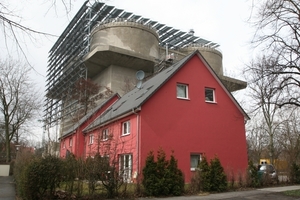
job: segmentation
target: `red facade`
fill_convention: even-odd
[[[101,106],[100,108],[96,109],[94,113],[84,121],[82,123],[78,122],[77,127],[65,136],[61,137],[60,142],[60,157],[65,157],[70,153],[74,154],[77,157],[81,157],[85,156],[85,151],[86,147],[85,145],[86,135],[83,134],[82,130],[92,123],[96,118],[100,115],[110,106],[116,101],[119,99],[119,95],[114,95]]]
[[[247,166],[247,157],[245,127],[245,121],[248,117],[235,100],[222,84],[218,78],[202,57],[199,52],[196,52],[170,77],[138,107],[106,122],[98,125],[91,129],[85,128],[92,122],[94,117],[87,121],[75,132],[66,137],[62,138],[61,147],[61,156],[65,155],[71,137],[73,137],[73,145],[71,151],[78,155],[92,156],[99,152],[102,155],[109,155],[110,159],[117,160],[121,169],[127,169],[127,179],[133,182],[137,175],[141,175],[147,155],[151,151],[155,152],[161,148],[169,155],[174,152],[175,157],[178,161],[178,166],[183,172],[185,176],[185,182],[190,182],[192,176],[195,170],[195,162],[203,156],[207,156],[208,160],[217,156],[220,160],[222,165],[227,173],[233,173],[237,176],[245,173]],[[94,116],[99,116],[109,107],[105,107]]]

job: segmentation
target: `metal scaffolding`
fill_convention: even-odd
[[[218,44],[212,42],[195,36],[193,34],[181,31],[165,25],[120,9],[97,2],[92,5],[89,5],[89,1],[86,1],[69,24],[51,49],[49,55],[47,75],[45,107],[44,114],[44,129],[58,125],[61,121],[71,113],[78,109],[78,105],[74,102],[70,100],[71,90],[75,82],[82,78],[87,78],[87,69],[84,65],[83,58],[89,52],[90,46],[90,33],[95,26],[113,21],[133,21],[155,28],[158,34],[160,41],[160,46],[164,47],[167,45],[169,49],[178,49],[193,44],[198,44],[214,48],[218,47]]]

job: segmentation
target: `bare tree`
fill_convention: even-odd
[[[300,127],[299,112],[299,108],[288,113],[283,113],[287,119],[282,122],[280,128],[280,135],[279,140],[278,140],[283,149],[283,153],[287,163],[296,163],[298,164],[300,160]]]
[[[247,138],[248,154],[248,158],[254,163],[258,164],[264,150],[267,146],[266,135],[264,132],[264,128],[262,126],[264,125],[261,125],[259,120],[251,120],[250,122],[251,124],[246,123],[249,128],[247,128]]]
[[[34,44],[38,44],[41,39],[37,36],[50,37],[48,36],[57,38],[58,36],[51,33],[40,30],[36,27],[30,27],[24,23],[27,19],[22,16],[22,13],[16,9],[12,2],[8,0],[2,0],[0,3],[0,36],[3,40],[4,44],[8,50],[7,52],[10,53],[12,46],[16,48],[14,48],[27,62],[30,66],[30,62],[27,58],[26,48],[28,41]],[[63,6],[64,11],[67,15],[71,12],[73,5],[73,0],[47,0],[43,2],[47,4],[44,6],[49,8],[47,12],[53,9],[57,15],[58,12],[58,8]],[[36,3],[40,3],[38,0]],[[31,65],[30,67],[34,69]]]
[[[37,113],[41,107],[42,103],[39,94],[35,89],[33,82],[30,81],[29,76],[30,71],[28,66],[21,64],[21,62],[10,59],[8,59],[5,61],[0,60],[0,106],[1,120],[3,124],[4,130],[5,145],[6,155],[6,162],[10,162],[11,158],[10,144],[14,137],[19,136],[18,133],[22,125],[35,118]]]
[[[268,59],[265,57],[257,58],[257,60],[252,62],[246,69],[250,92],[251,104],[252,102],[251,109],[252,107],[251,113],[256,116],[262,119],[264,126],[260,126],[264,129],[263,131],[268,137],[268,149],[270,157],[271,162],[273,165],[275,153],[275,140],[276,130],[278,127],[278,122],[276,116],[278,112],[279,108],[277,104],[282,94],[281,90],[277,90],[274,86],[278,84],[278,80],[276,75],[266,75],[269,69],[273,67],[277,63],[272,59]]]
[[[300,4],[299,0],[264,0],[253,3],[256,7],[256,15],[251,18],[251,22],[257,30],[252,43],[256,46],[260,46],[268,58],[272,58],[275,62],[271,67],[266,69],[265,76],[276,76],[278,81],[272,88],[283,92],[279,99],[275,102],[278,106],[291,105],[300,106],[300,31]]]

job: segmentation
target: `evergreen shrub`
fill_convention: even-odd
[[[182,194],[184,190],[184,177],[182,172],[177,165],[177,161],[174,156],[175,155],[171,155],[170,160],[167,160],[165,153],[162,149],[158,149],[156,162],[152,151],[147,155],[145,167],[143,169],[143,178],[142,183],[144,187],[146,195],[151,196],[167,196],[171,195],[178,196]]]
[[[255,188],[260,186],[261,184],[260,180],[259,179],[258,170],[256,166],[254,165],[252,161],[249,161],[248,166],[248,172],[247,176],[248,174],[247,182],[248,186],[252,187],[256,187]]]
[[[290,175],[290,179],[292,183],[294,183],[299,184],[300,182],[300,166],[295,163],[293,163],[291,167]]]
[[[200,190],[200,191],[207,192],[222,192],[227,190],[227,178],[223,168],[218,157],[214,157],[216,158],[210,160],[210,163],[208,163],[207,158],[204,156],[199,164],[199,165],[196,176],[192,178],[195,179],[200,179],[198,180],[193,180],[193,183],[196,183],[200,185],[198,186],[192,186],[192,187],[201,189]]]

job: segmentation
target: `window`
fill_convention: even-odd
[[[120,174],[123,178],[123,181],[126,182],[131,182],[132,166],[132,155],[130,154],[122,154],[124,155],[120,155],[119,162],[120,162],[119,164],[120,168],[119,171],[120,169]]]
[[[209,88],[205,88],[205,101],[208,102],[215,102],[215,93],[214,89]]]
[[[69,141],[69,145],[71,148],[72,144],[72,138],[70,138]]]
[[[62,143],[63,148],[65,148],[65,141],[63,141],[63,145]]]
[[[89,144],[93,144],[94,136],[95,135],[91,134],[89,136]]]
[[[184,84],[177,84],[177,98],[188,99],[188,86]]]
[[[107,129],[103,129],[105,130],[102,130],[101,140],[106,141],[104,140],[108,140],[109,132],[109,130]]]
[[[126,135],[130,134],[130,121],[125,121],[127,122],[123,122],[122,125],[122,135]]]
[[[196,167],[197,169],[201,160],[201,154],[191,154],[190,157],[190,165],[191,171],[195,171]]]

